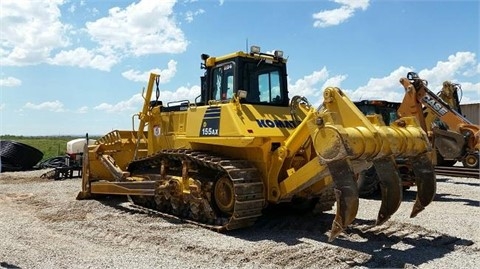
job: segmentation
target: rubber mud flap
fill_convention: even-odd
[[[354,173],[350,163],[346,160],[341,160],[328,163],[328,167],[334,183],[334,190],[336,198],[336,214],[333,222],[328,241],[331,242],[354,220],[357,214],[359,202],[359,195]]]
[[[426,153],[411,159],[413,166],[413,171],[415,175],[415,179],[417,190],[416,200],[411,213],[410,217],[413,218],[427,206],[433,200],[436,193],[436,176],[434,171],[434,167],[432,162]]]
[[[401,180],[393,157],[387,157],[373,161],[380,183],[381,192],[382,200],[376,223],[376,225],[381,225],[391,217],[398,209],[402,200],[403,188],[402,190]]]

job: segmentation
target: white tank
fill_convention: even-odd
[[[66,153],[68,154],[72,154],[83,153],[84,145],[85,145],[87,140],[84,138],[79,138],[67,142],[67,148]],[[96,140],[92,139],[89,139],[88,142],[89,146],[90,145],[94,144]]]

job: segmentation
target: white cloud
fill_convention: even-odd
[[[0,1],[0,20],[4,26],[0,28],[0,64],[7,66],[18,66],[42,63],[50,54],[52,50],[68,46],[69,41],[66,35],[71,26],[64,24],[60,21],[61,13],[58,6],[63,4],[63,0],[54,0],[50,1]]]
[[[343,82],[347,77],[347,75],[338,75],[327,79],[321,88],[324,89],[328,87],[337,87],[341,88],[341,82]]]
[[[185,15],[185,20],[189,23],[193,21],[194,17],[199,15],[205,13],[205,10],[201,9],[194,11],[187,11]]]
[[[87,12],[91,14],[92,16],[96,16],[99,12],[100,11],[96,8],[87,8]]]
[[[323,92],[325,88],[330,86],[335,87],[340,87],[342,82],[348,77],[345,75],[339,75],[330,77],[329,73],[326,67],[324,67],[319,71],[314,71],[313,73],[295,81],[293,84],[289,81],[288,90],[289,88],[289,97],[291,98],[296,95],[305,96],[309,101],[312,105],[317,106],[323,101]]]
[[[140,82],[148,82],[149,77],[151,73],[155,73],[160,75],[160,83],[162,84],[167,83],[175,76],[177,69],[176,70],[177,62],[173,60],[170,60],[167,65],[167,69],[163,69],[163,70],[157,68],[145,72],[141,72],[136,70],[131,69],[122,73],[123,74],[121,75],[130,80]]]
[[[395,102],[401,102],[404,96],[404,89],[399,81],[401,77],[406,77],[408,72],[415,71],[413,67],[400,66],[384,77],[376,78],[370,78],[366,84],[355,89],[346,89],[341,87],[341,83],[346,80],[347,75],[342,75],[330,76],[326,67],[312,73],[294,82],[289,81],[289,93],[290,97],[297,95],[305,96],[315,107],[323,101],[323,93],[324,89],[330,86],[341,88],[351,101],[358,101],[368,99],[385,100]],[[470,52],[458,52],[447,57],[447,61],[438,61],[434,67],[416,71],[422,79],[426,79],[429,83],[429,89],[436,93],[440,90],[444,81],[449,79],[453,82],[461,84],[463,95],[462,103],[469,103],[480,102],[480,82],[478,82],[479,73],[477,60],[475,54]],[[477,74],[473,82],[471,76],[465,75]]]
[[[460,82],[461,88],[461,92],[459,97],[462,99],[460,100],[462,104],[471,103],[480,103],[480,82],[478,83],[464,82]],[[469,93],[469,96],[465,95]]]
[[[336,3],[341,4],[340,8],[329,10],[323,10],[319,12],[312,15],[314,20],[315,20],[313,25],[314,27],[323,28],[331,26],[337,25],[348,20],[349,18],[353,16],[357,9],[366,10],[369,5],[369,0],[332,0]]]
[[[29,102],[24,105],[24,109],[25,108],[37,110],[45,110],[55,112],[61,112],[65,111],[63,107],[65,106],[59,101],[57,100],[55,101],[49,102],[45,102],[38,104],[34,104]]]
[[[157,53],[180,53],[185,51],[188,44],[181,29],[177,27],[173,12],[173,7],[176,1],[141,1],[130,5],[124,9],[118,7],[110,8],[108,16],[99,19],[95,21],[86,23],[86,29],[94,41],[98,42],[101,46],[110,48],[116,51],[122,51],[136,56]]]
[[[179,88],[175,91],[160,91],[160,98],[159,98],[165,105],[169,102],[180,101],[185,100],[194,101],[196,97],[200,95],[200,86],[196,85],[190,87],[186,87],[184,86]]]
[[[69,12],[74,13],[76,9],[76,5],[74,4],[70,5],[70,6],[68,10]]]
[[[93,108],[96,110],[107,111],[105,112],[112,113],[125,112],[140,111],[143,105],[144,100],[140,94],[135,94],[129,99],[125,101],[121,101],[115,104],[103,103]],[[165,105],[170,102],[180,101],[187,100],[193,102],[196,97],[200,95],[200,86],[196,85],[190,87],[180,87],[175,91],[171,91],[161,90],[160,93],[160,99],[163,103]]]
[[[461,87],[462,91],[467,92],[472,92],[477,94],[478,99],[480,99],[480,82],[474,83],[468,82],[464,82],[460,83],[458,82],[454,82],[461,84]]]
[[[461,103],[468,102],[480,102],[480,82],[467,82],[462,79],[465,73],[470,74],[476,72],[478,75],[478,67],[475,54],[470,52],[458,52],[448,57],[447,61],[438,61],[436,65],[430,69],[426,68],[416,72],[418,73],[419,77],[428,81],[428,87],[432,92],[437,93],[442,87],[443,82],[447,80],[461,84],[464,93],[468,93],[470,97],[465,96]],[[347,91],[347,94],[353,102],[365,99],[379,99],[397,102],[401,102],[404,95],[404,89],[399,82],[400,78],[406,77],[408,72],[415,71],[413,67],[405,67],[401,66],[385,77],[381,78],[372,78],[368,81],[367,85],[359,87],[352,91]]]
[[[302,79],[299,79],[292,84],[291,84],[289,80],[289,95],[292,97],[296,95],[304,96],[310,99],[317,97],[321,94],[320,83],[326,81],[328,78],[329,74],[325,66],[319,71],[314,71],[312,74],[304,76]],[[310,100],[310,102],[315,102],[312,100]]]
[[[85,2],[74,3],[64,0],[40,1],[7,1],[0,1],[0,19],[2,24],[9,27],[0,27],[0,65],[11,66],[33,65],[43,63],[91,68],[108,71],[124,57],[160,53],[180,53],[185,51],[188,44],[181,29],[177,25],[173,11],[176,1],[152,1],[144,0],[132,4],[123,9],[118,7],[111,8],[107,16],[94,21],[87,22],[84,29],[76,29],[71,25],[62,23],[60,6],[68,4],[66,12],[75,13],[78,6],[84,6]],[[80,33],[90,35],[91,47],[73,47],[69,37],[75,35],[80,39]],[[203,13],[203,9],[190,14],[194,16]],[[89,10],[93,16],[98,14],[98,10]],[[79,39],[75,41],[82,44],[83,40]]]
[[[116,104],[113,104],[103,103],[99,105],[94,107],[93,109],[103,111],[105,111],[109,113],[121,112],[126,111],[140,111],[141,107],[143,104],[143,99],[141,94],[139,93],[140,94],[136,94],[129,99],[125,101],[122,101]]]
[[[46,62],[56,65],[72,66],[76,66],[80,67],[85,68],[87,67],[104,71],[109,71],[113,65],[115,65],[119,60],[116,56],[110,53],[103,55],[92,50],[81,47],[75,49],[66,51],[62,51],[57,54]]]
[[[88,108],[87,106],[83,106],[79,108],[76,112],[76,113],[83,114],[88,112]]]
[[[408,72],[412,71],[412,68],[401,66],[385,77],[381,78],[370,78],[366,85],[359,87],[353,91],[346,91],[349,98],[353,101],[358,101],[368,99],[378,99],[392,101],[400,101],[403,99],[404,93],[403,89],[399,82],[399,79],[406,76]]]
[[[16,78],[12,77],[8,77],[6,78],[0,79],[0,87],[16,87],[21,85],[22,83],[22,81]]]
[[[368,8],[370,0],[332,0],[336,3],[338,3],[353,9],[360,9],[365,10]]]
[[[441,85],[444,80],[453,78],[463,73],[468,74],[473,74],[475,73],[480,74],[477,69],[477,62],[475,53],[469,52],[458,52],[454,55],[450,55],[447,61],[438,61],[435,67],[431,69],[425,69],[419,72],[418,73],[421,78],[428,80],[430,85]]]
[[[1,104],[0,105],[0,111],[3,111],[5,109],[6,105],[7,104],[3,103]]]
[[[476,67],[475,69],[475,67],[464,71],[463,73],[462,71],[462,75],[468,77],[478,76],[480,73],[480,63],[478,63]]]

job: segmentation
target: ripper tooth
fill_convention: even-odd
[[[429,205],[434,198],[436,191],[436,178],[433,165],[426,152],[425,153],[412,159],[413,169],[415,176],[417,191],[416,200],[411,213],[410,217],[413,218],[420,212],[428,205]]]
[[[402,191],[401,180],[397,171],[394,159],[390,155],[390,157],[374,160],[374,165],[377,172],[378,177],[380,181],[380,185],[382,198],[381,206],[377,218],[376,225],[381,225],[391,217],[391,215],[395,213],[399,207],[402,200]]]
[[[329,238],[329,242],[333,241],[355,218],[358,210],[359,201],[359,197],[357,185],[355,181],[355,176],[351,168],[350,162],[346,160],[342,160],[327,164],[334,182],[334,187],[336,199],[336,214],[333,222]]]

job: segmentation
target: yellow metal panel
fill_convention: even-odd
[[[280,200],[292,196],[300,191],[305,189],[316,183],[320,182],[325,187],[327,183],[326,181],[329,174],[328,169],[324,166],[321,165],[318,158],[314,158],[304,166],[288,177],[283,181],[279,183],[280,195]]]
[[[289,107],[284,107],[258,106],[247,105],[243,104],[238,106],[234,102],[209,107],[205,106],[192,108],[189,109],[186,122],[188,122],[189,127],[185,134],[187,138],[192,138],[201,137],[201,128],[210,128],[208,115],[207,110],[220,109],[220,115],[218,119],[218,135],[223,139],[227,137],[280,137],[284,138],[290,135],[294,130],[294,125],[291,118]]]
[[[238,126],[243,129],[242,131],[255,136],[280,137],[284,138],[292,134],[294,130],[294,124],[291,116],[289,107],[277,107],[257,105],[253,106],[254,105],[242,104],[237,111],[232,111],[232,117],[235,116]]]
[[[209,57],[206,62],[206,65],[210,67],[214,66],[216,63],[221,62],[232,59],[236,57],[241,57],[255,59],[267,58],[273,60],[271,61],[277,62],[280,60],[285,63],[287,62],[287,59],[281,58],[283,59],[276,59],[273,57],[269,55],[263,55],[253,54],[246,53],[242,51],[239,51],[225,55],[217,57]]]
[[[247,147],[258,146],[263,143],[264,140],[262,138],[252,137],[196,137],[196,138],[181,136],[176,137],[177,142],[182,142],[182,141],[186,144],[190,144],[189,148],[192,147],[191,144],[199,144],[218,145],[228,147]]]
[[[154,192],[153,183],[144,182],[132,183],[126,183],[128,182],[123,183],[117,182],[119,183],[105,182],[91,182],[91,194],[102,194],[125,195],[136,195],[153,196]],[[134,187],[134,185],[138,185],[138,187]]]

